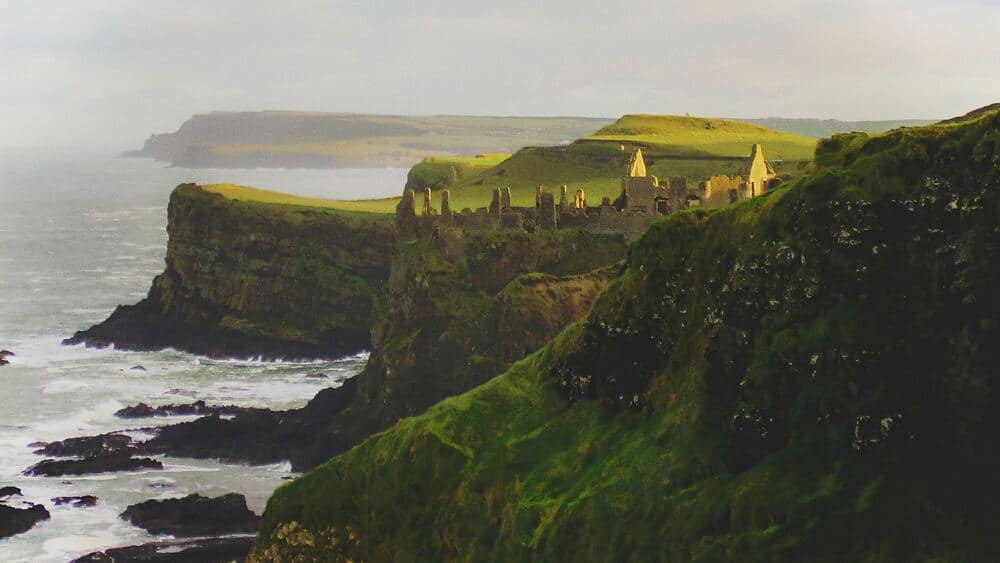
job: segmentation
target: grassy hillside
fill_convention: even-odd
[[[991,350],[1000,337],[1000,233],[1000,112],[970,121],[870,136],[838,136],[819,147],[819,169],[795,183],[724,209],[678,213],[659,221],[630,251],[627,264],[584,321],[563,332],[553,343],[488,383],[374,437],[274,493],[249,561],[337,560],[864,561],[990,561],[1000,551],[997,473],[1000,457],[993,434],[1000,420],[996,403],[1000,358]]]
[[[614,123],[603,128],[593,135],[586,137],[582,141],[638,143],[658,149],[663,153],[679,156],[715,156],[742,157],[748,154],[750,145],[757,143],[764,144],[769,159],[802,160],[811,160],[816,139],[778,131],[739,121],[685,116],[645,115],[626,115]]]
[[[651,173],[662,179],[677,176],[687,177],[690,186],[696,186],[698,181],[717,174],[735,175],[740,173],[753,143],[763,143],[767,159],[786,161],[778,167],[780,171],[796,171],[799,163],[811,160],[816,140],[736,121],[672,116],[627,115],[616,122],[567,146],[524,148],[494,167],[462,173],[437,168],[433,176],[425,164],[415,166],[408,183],[410,187],[421,188],[427,185],[437,189],[450,188],[454,208],[487,206],[494,188],[510,185],[515,205],[533,206],[535,189],[539,183],[554,191],[564,184],[570,186],[570,194],[582,187],[592,205],[598,205],[603,197],[617,198],[623,173],[633,147],[643,147]],[[421,182],[426,177],[433,181]]]
[[[856,132],[879,133],[903,127],[917,127],[931,124],[934,120],[909,119],[903,120],[874,120],[848,121],[831,119],[767,117],[769,118],[745,119],[738,119],[743,121],[771,129],[788,132],[803,136],[819,138],[827,137],[840,133]]]

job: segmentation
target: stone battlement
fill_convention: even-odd
[[[761,145],[754,145],[741,177],[716,176],[699,183],[697,190],[689,190],[685,177],[673,177],[664,182],[649,174],[641,149],[636,149],[629,161],[618,198],[613,201],[606,196],[598,206],[588,206],[585,190],[577,189],[570,200],[568,185],[561,186],[558,199],[540,185],[536,189],[534,207],[513,207],[510,187],[495,189],[489,206],[474,210],[466,208],[457,213],[450,207],[450,191],[442,190],[440,200],[440,212],[432,206],[431,188],[424,189],[421,215],[416,213],[416,193],[408,188],[396,208],[398,229],[403,236],[419,236],[432,234],[446,228],[456,228],[464,230],[527,230],[569,228],[605,235],[619,235],[631,241],[640,237],[657,217],[692,207],[717,207],[764,193],[775,180],[774,170],[764,159]]]

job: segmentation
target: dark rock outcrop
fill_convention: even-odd
[[[238,537],[212,538],[189,540],[156,542],[135,546],[108,549],[102,552],[95,552],[76,559],[72,563],[229,563],[233,561],[242,561],[249,551],[252,541],[252,536]]]
[[[20,509],[0,504],[0,538],[5,538],[28,531],[39,522],[50,519],[50,514],[44,506],[36,504],[29,507]]]
[[[85,458],[112,455],[126,453],[132,450],[133,439],[125,434],[111,433],[101,435],[69,438],[59,441],[48,443],[34,452],[40,455],[58,457],[78,457]]]
[[[245,496],[233,493],[211,498],[194,493],[182,498],[159,500],[151,500],[129,506],[121,515],[122,518],[153,534],[169,534],[181,537],[208,536],[252,532],[256,531],[260,518],[247,507]]]
[[[233,405],[209,406],[202,399],[188,404],[170,404],[153,407],[144,403],[126,407],[115,412],[115,416],[122,418],[138,418],[160,416],[214,415],[236,415],[253,409]]]
[[[10,486],[0,487],[0,500],[4,500],[9,497],[14,496],[22,496],[22,491],[18,487]]]
[[[85,495],[81,496],[65,496],[55,497],[50,500],[57,506],[68,505],[78,508],[84,508],[96,506],[98,502],[98,497],[91,495]]]
[[[24,474],[32,476],[47,476],[80,475],[99,473],[126,471],[136,471],[146,469],[162,469],[163,467],[160,461],[149,458],[134,458],[126,453],[114,453],[114,454],[95,456],[82,459],[62,460],[46,459],[25,470]]]
[[[16,356],[15,354],[8,350],[0,350],[0,366],[8,365],[9,363],[8,357]]]

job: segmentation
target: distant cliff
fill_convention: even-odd
[[[111,345],[125,349],[156,349],[172,347],[212,356],[245,357],[337,357],[369,347],[369,330],[374,303],[389,275],[390,263],[396,244],[395,227],[387,217],[374,214],[352,214],[330,210],[230,200],[192,184],[178,186],[171,195],[168,211],[168,243],[165,271],[154,279],[147,298],[135,305],[119,307],[105,322],[76,334],[66,342],[98,346]]]
[[[525,145],[552,145],[568,142],[594,131],[613,120],[596,118],[554,117],[397,116],[332,113],[265,111],[261,112],[217,112],[196,115],[184,122],[176,132],[151,135],[140,150],[125,152],[126,156],[149,157],[185,167],[245,167],[320,168],[411,166],[429,154],[469,156],[489,152],[511,152]]]

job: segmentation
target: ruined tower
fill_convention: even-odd
[[[493,190],[492,199],[487,212],[491,215],[500,215],[503,208],[502,203],[501,188],[498,187]]]
[[[567,202],[568,186],[563,184],[560,189],[559,208],[565,209]]]
[[[432,192],[431,188],[427,187],[424,192],[424,197],[422,213],[425,216],[429,216],[435,214],[435,210],[433,208],[431,204]]]
[[[539,188],[538,196],[538,202],[536,206],[536,216],[539,227],[552,229],[557,228],[558,224],[557,213],[554,197],[552,193],[541,191]]]
[[[452,217],[452,211],[450,205],[450,191],[446,189],[441,192],[441,216],[447,221],[451,221]]]
[[[762,194],[767,191],[768,182],[773,179],[776,175],[773,169],[765,160],[761,144],[754,144],[751,149],[751,153],[744,170],[744,175],[746,179],[747,189],[746,196],[751,197]]]

